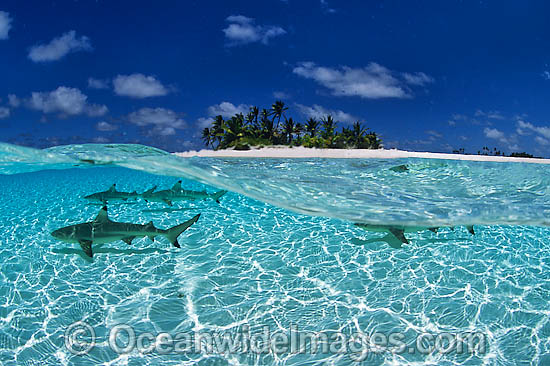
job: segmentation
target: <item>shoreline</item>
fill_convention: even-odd
[[[175,155],[186,158],[195,157],[242,158],[321,158],[344,159],[375,159],[421,158],[434,159],[476,161],[505,162],[516,162],[542,164],[550,164],[550,159],[545,159],[514,157],[493,156],[479,155],[469,155],[446,153],[418,152],[393,149],[380,149],[376,150],[368,149],[323,149],[299,147],[290,148],[285,146],[283,147],[267,147],[242,151],[236,150],[219,150],[217,151],[204,149],[199,151],[176,152]]]

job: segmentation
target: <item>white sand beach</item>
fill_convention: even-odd
[[[221,150],[217,151],[204,149],[199,151],[195,151],[179,152],[174,154],[183,157],[229,157],[252,158],[362,158],[366,159],[371,158],[381,158],[385,159],[400,158],[424,158],[454,160],[483,161],[504,162],[522,162],[527,163],[550,164],[550,159],[542,159],[513,157],[474,155],[443,153],[420,152],[408,151],[393,149],[380,149],[376,150],[368,149],[322,149],[299,147],[290,148],[287,146],[275,146],[243,151],[233,150]]]

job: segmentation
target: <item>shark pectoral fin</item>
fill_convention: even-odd
[[[128,198],[124,198],[121,200],[126,201],[128,200]]]
[[[91,258],[93,257],[92,246],[92,241],[86,240],[79,240],[79,243],[82,249],[87,256]]]
[[[432,227],[430,228],[427,229],[433,232],[436,233],[437,233],[439,228],[437,227]]]
[[[475,235],[474,226],[472,225],[467,225],[466,227],[469,233],[473,235]]]
[[[399,239],[394,235],[392,233],[388,233],[387,235],[382,238],[380,238],[370,239],[373,241],[383,241],[387,243],[391,248],[397,249],[401,249],[403,244],[400,239]]]
[[[131,236],[123,238],[122,237],[122,242],[123,240],[126,244],[130,245],[132,244],[132,240],[135,239],[135,236]]]
[[[409,242],[404,235],[404,231],[403,229],[395,228],[390,228],[387,230],[403,243],[405,244],[409,244]]]
[[[167,199],[163,199],[163,203],[164,202],[170,206],[171,206],[173,205],[172,201]]]

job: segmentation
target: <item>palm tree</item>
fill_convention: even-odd
[[[254,117],[254,123],[256,123],[256,125],[258,121],[259,111],[258,107],[254,106],[253,106],[251,107],[250,108],[250,112]]]
[[[361,123],[358,121],[353,124],[352,129],[352,140],[356,147],[360,145],[364,139],[363,138],[366,133],[368,129],[369,128],[364,128]]]
[[[290,144],[292,141],[293,134],[295,131],[295,126],[294,122],[292,118],[288,118],[290,119],[285,119],[285,122],[283,126],[283,135],[286,135],[287,137],[287,142]]]
[[[301,123],[296,123],[294,130],[294,133],[297,135],[298,139],[303,131],[303,127]]]
[[[277,117],[277,124],[275,128],[277,130],[279,127],[280,120],[286,110],[288,110],[288,106],[286,108],[284,102],[280,101],[276,101],[272,106],[272,111],[271,113],[273,117],[273,122]]]
[[[326,139],[331,140],[335,135],[335,130],[336,126],[334,121],[331,115],[328,115],[326,118],[322,119],[323,128],[324,130],[322,134],[322,137]]]
[[[213,136],[211,134],[210,128],[206,127],[203,130],[202,134],[202,138],[205,143],[207,147],[212,143],[212,138]]]
[[[275,142],[273,141],[274,135],[274,125],[273,120],[269,120],[269,112],[267,109],[263,109],[261,113],[260,121],[261,135],[263,138],[268,139],[271,143]]]
[[[362,137],[366,132],[368,129],[369,128],[364,128],[360,122],[358,121],[354,123],[352,127],[353,135],[356,138]]]
[[[309,118],[307,122],[306,123],[305,129],[310,135],[310,137],[314,137],[316,133],[319,126],[319,122],[314,118]]]
[[[230,146],[234,142],[245,136],[246,130],[244,126],[244,117],[242,114],[238,114],[225,121],[224,128],[223,128],[225,133],[223,137],[223,146],[226,147]]]
[[[222,116],[218,114],[214,119],[211,129],[211,133],[212,145],[216,140],[218,144],[216,148],[218,148],[219,147],[224,136],[224,126],[225,122]]]

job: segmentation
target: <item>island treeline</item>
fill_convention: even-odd
[[[238,150],[248,150],[252,146],[286,145],[291,146],[299,146],[321,148],[339,148],[376,149],[381,148],[381,141],[377,134],[364,127],[359,121],[354,123],[351,127],[343,127],[338,131],[337,123],[330,114],[320,119],[310,118],[303,123],[297,122],[291,117],[287,117],[285,113],[288,109],[282,101],[277,101],[268,109],[261,109],[254,105],[246,115],[239,113],[228,119],[224,119],[220,114],[213,119],[211,127],[206,127],[202,132],[202,137],[206,145],[216,150],[231,148]]]

